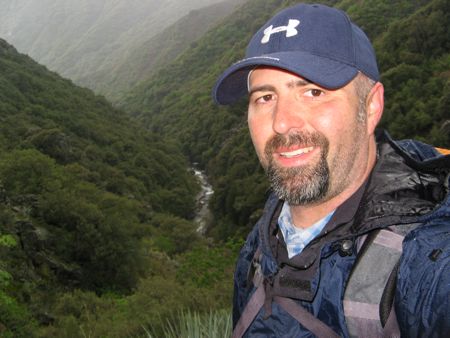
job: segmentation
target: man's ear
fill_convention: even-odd
[[[374,133],[374,131],[380,120],[382,116],[384,108],[384,89],[383,85],[378,81],[372,88],[368,95],[366,100],[367,120],[367,130],[369,135]]]

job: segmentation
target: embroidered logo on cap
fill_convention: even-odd
[[[287,26],[281,26],[273,28],[273,25],[272,25],[268,27],[264,30],[264,36],[261,40],[262,45],[263,44],[268,43],[272,34],[286,31],[286,37],[292,37],[298,34],[298,30],[296,28],[300,23],[300,21],[295,19],[290,19]]]

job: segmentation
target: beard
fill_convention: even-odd
[[[330,181],[330,170],[326,159],[329,147],[329,143],[325,136],[318,132],[298,132],[294,134],[285,135],[276,135],[266,144],[265,151],[265,156],[268,161],[266,171],[273,190],[280,199],[287,201],[289,205],[306,205],[321,201],[325,198],[329,189]],[[320,147],[321,150],[319,162],[296,167],[284,168],[277,165],[274,160],[273,154],[280,146],[289,147],[293,146],[306,147]]]

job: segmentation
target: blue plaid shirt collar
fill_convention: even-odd
[[[301,253],[308,243],[312,241],[315,237],[319,235],[322,230],[331,218],[335,211],[335,209],[326,216],[309,227],[304,229],[295,227],[292,220],[289,204],[284,202],[281,212],[278,219],[278,224],[279,226],[286,244],[289,258],[291,258]]]

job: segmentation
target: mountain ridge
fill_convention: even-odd
[[[107,73],[135,48],[151,37],[156,35],[187,14],[191,10],[220,2],[224,0],[196,0],[188,2],[177,0],[155,1],[157,0],[133,1],[116,0],[112,2],[105,0],[96,1],[86,0],[74,2],[70,0],[63,0],[55,2],[48,0],[22,0],[18,1],[7,0],[0,10],[0,35],[13,44],[21,52],[28,54],[42,64],[81,85],[86,85],[78,79],[88,77],[92,73],[102,70]]]
[[[191,11],[186,15],[150,39],[144,42],[133,50],[129,51],[129,56],[125,58],[112,69],[107,71],[101,70],[97,72],[78,79],[78,83],[84,85],[105,96],[114,102],[119,101],[121,96],[134,86],[136,86],[139,82],[148,78],[160,67],[176,58],[185,49],[192,45],[209,29],[215,25],[223,18],[247,0],[228,0]]]

